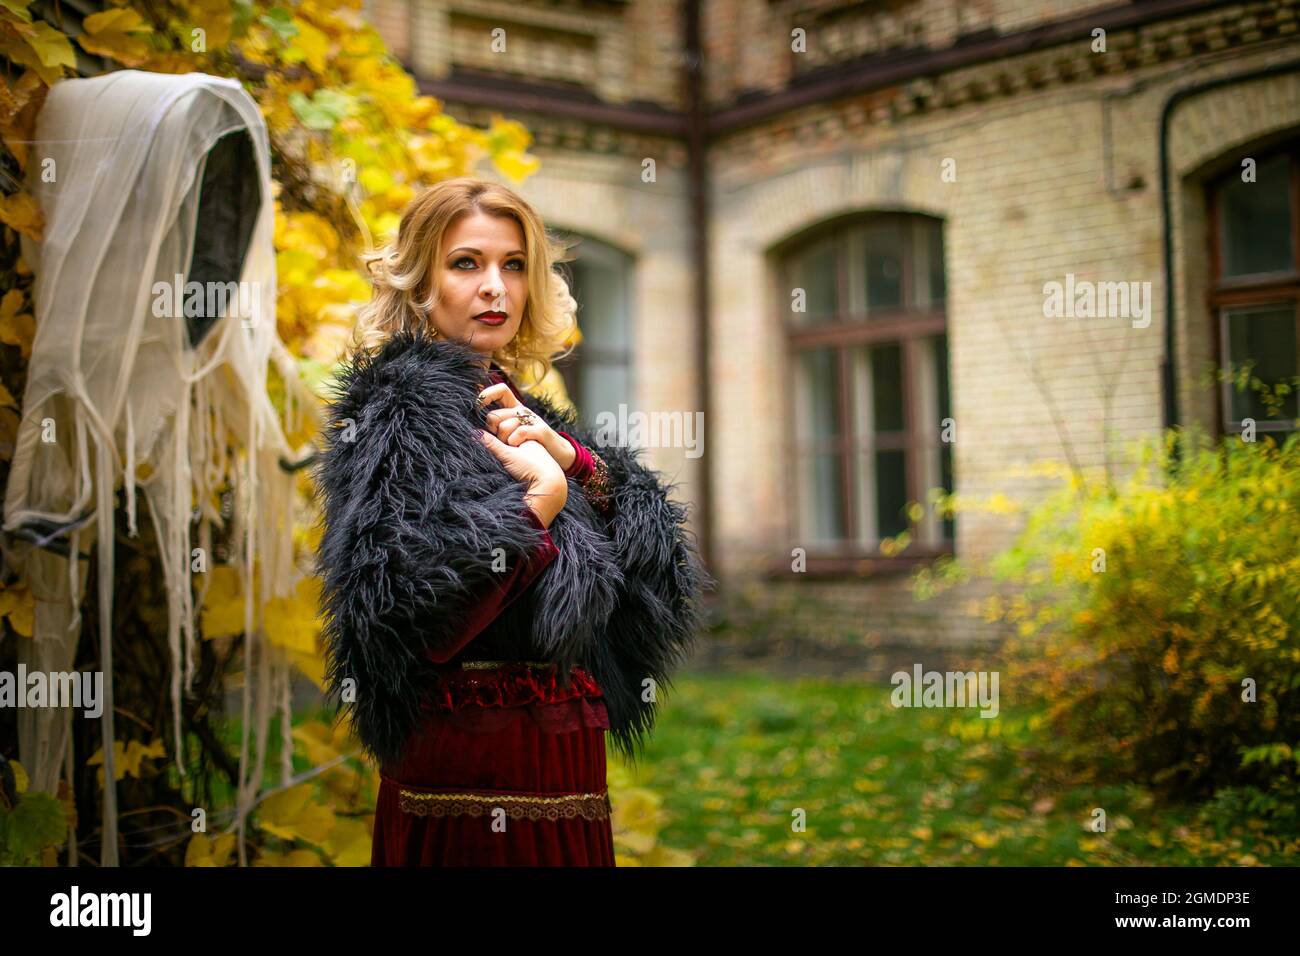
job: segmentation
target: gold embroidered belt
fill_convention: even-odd
[[[481,669],[489,669],[509,665],[520,665],[532,668],[546,668],[555,666],[554,662],[510,661],[462,661],[461,666],[462,670]]]
[[[550,796],[535,796],[504,793],[448,792],[417,791],[399,787],[399,806],[402,811],[419,816],[487,816],[500,807],[511,819],[548,820],[570,819],[580,817],[589,820],[602,820],[610,818],[611,807],[607,789],[595,793],[565,794]]]

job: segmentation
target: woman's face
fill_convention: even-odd
[[[514,218],[493,216],[476,211],[464,215],[447,229],[443,239],[441,257],[434,265],[433,272],[440,290],[439,301],[431,316],[432,323],[440,336],[465,342],[481,355],[486,365],[492,353],[509,343],[520,329],[528,294],[528,279],[522,230]]]

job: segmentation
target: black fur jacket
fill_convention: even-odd
[[[488,412],[476,398],[492,382],[468,346],[421,332],[401,332],[373,351],[358,350],[343,363],[330,397],[319,459],[311,471],[321,497],[321,536],[316,569],[322,581],[322,613],[329,700],[345,708],[363,748],[381,764],[396,760],[421,717],[421,702],[437,673],[426,653],[452,642],[474,602],[499,576],[501,548],[511,567],[537,550],[544,534],[525,514],[524,487],[475,436]],[[597,445],[573,417],[528,394],[525,403],[554,429],[566,431],[605,460],[613,486],[611,509],[596,511],[572,479],[566,503],[548,530],[560,555],[470,645],[474,658],[555,661],[566,681],[570,667],[581,666],[600,684],[610,719],[610,739],[618,751],[633,760],[654,725],[658,701],[674,669],[688,656],[703,615],[701,594],[713,585],[685,525],[687,510],[631,448]]]

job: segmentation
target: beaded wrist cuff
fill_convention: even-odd
[[[603,459],[596,453],[588,450],[593,462],[593,469],[591,474],[583,484],[583,490],[594,507],[601,509],[606,509],[611,505],[612,483],[607,466]]]

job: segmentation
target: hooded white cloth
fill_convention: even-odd
[[[136,536],[136,489],[143,490],[159,544],[168,597],[168,644],[171,656],[172,745],[181,774],[180,697],[191,684],[198,654],[192,574],[204,594],[208,583],[196,547],[211,571],[210,531],[225,524],[214,499],[227,479],[234,491],[232,562],[245,584],[245,668],[238,827],[258,796],[271,711],[288,709],[288,666],[268,656],[259,604],[291,593],[298,576],[292,560],[293,477],[278,462],[294,456],[267,392],[268,361],[274,361],[288,384],[291,417],[303,413],[293,402],[298,382],[292,359],[277,336],[274,215],[268,134],[258,107],[237,81],[198,73],[175,75],[128,70],[54,84],[42,108],[28,170],[30,188],[39,201],[47,223],[41,244],[24,239],[24,255],[35,271],[36,332],[4,507],[5,531],[87,520],[59,538],[78,554],[81,531],[94,527],[97,543],[100,654],[104,676],[102,731],[105,779],[103,865],[117,864],[111,637],[115,487],[123,487],[129,535]],[[222,137],[241,130],[251,143],[260,195],[249,210],[251,233],[236,298],[193,347],[182,307],[172,293],[191,276],[196,231],[224,228],[237,197],[213,196],[225,214],[198,221],[207,155]],[[30,669],[69,670],[76,649],[86,568],[44,548],[14,548],[36,600],[33,642],[19,649]],[[54,792],[63,762],[72,767],[67,731],[81,711],[20,709],[19,752],[36,790]],[[249,761],[249,731],[256,732],[259,756]],[[258,572],[256,605],[253,598],[253,568]]]

